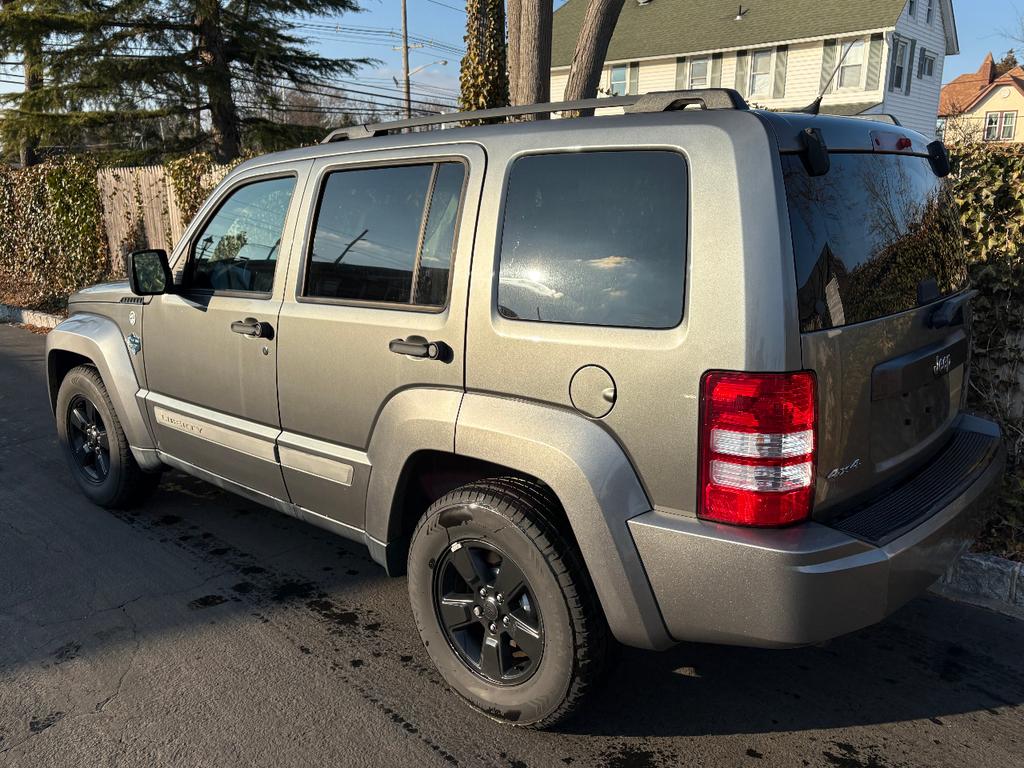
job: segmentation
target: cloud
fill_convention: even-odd
[[[625,266],[635,261],[629,257],[612,255],[598,259],[591,259],[587,261],[587,265],[600,269],[614,269]]]

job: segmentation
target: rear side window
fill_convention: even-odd
[[[497,310],[505,318],[545,322],[643,328],[667,328],[677,326],[682,317],[688,200],[686,164],[682,156],[668,150],[590,152],[526,156],[515,161],[510,171],[501,241]]]
[[[924,157],[894,154],[831,154],[831,170],[823,176],[809,177],[797,155],[782,157],[795,256],[801,330],[810,331],[867,321],[915,308],[920,300],[927,302],[960,290],[966,284],[966,260],[959,220],[952,200]]]
[[[307,266],[304,296],[311,297],[441,308],[447,303],[451,262],[465,173],[464,164],[457,162],[360,169],[328,174],[318,205],[312,249]]]

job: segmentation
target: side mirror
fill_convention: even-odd
[[[130,286],[133,293],[140,296],[160,295],[169,292],[173,285],[173,279],[170,270],[166,251],[158,249],[135,251],[129,255],[128,273]]]

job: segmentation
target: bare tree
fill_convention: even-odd
[[[550,98],[551,45],[553,4],[550,0],[508,0],[510,97],[512,105],[524,105],[548,102]],[[538,115],[539,119],[548,115]]]
[[[572,62],[564,98],[570,100],[596,97],[598,84],[610,41],[625,0],[590,0],[584,16]],[[580,114],[592,114],[594,110],[583,110]]]

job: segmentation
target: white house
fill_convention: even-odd
[[[821,112],[848,115],[886,113],[930,137],[935,133],[944,59],[959,52],[952,0],[748,0],[741,5],[725,0],[626,0],[606,57],[601,89],[605,95],[713,87],[734,87],[753,105],[775,110],[802,109],[824,91]],[[587,0],[568,0],[554,15],[551,81],[551,100],[562,99]]]

